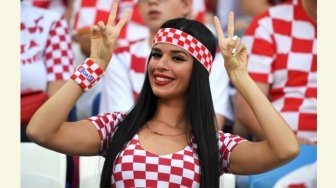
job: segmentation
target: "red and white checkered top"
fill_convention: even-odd
[[[66,20],[61,17],[61,15],[51,11],[31,6],[25,2],[21,2],[21,50],[21,92],[39,91],[40,90],[45,91],[47,86],[47,82],[58,80],[68,80],[73,70],[73,54],[71,44],[71,39],[68,26]]]
[[[243,41],[247,46],[249,56],[248,59],[248,70],[251,77],[257,82],[266,83],[270,85],[269,98],[275,107],[289,124],[298,137],[304,137],[316,142],[317,120],[317,111],[316,107],[317,97],[317,92],[316,88],[317,84],[317,28],[316,23],[311,20],[305,12],[301,4],[301,0],[294,0],[284,4],[270,8],[268,11],[258,16],[253,20],[244,37]]]
[[[172,28],[163,28],[159,30],[154,38],[153,46],[154,46],[159,43],[165,43],[172,44],[181,48],[187,51],[203,65],[209,73],[211,71],[211,67],[213,62],[213,58],[210,52],[202,43],[192,36],[180,30]]]
[[[142,148],[139,142],[139,135],[135,134],[133,137],[119,154],[114,163],[114,170],[112,174],[112,187],[199,187],[200,179],[200,170],[199,161],[197,153],[197,144],[193,138],[192,142],[183,149],[174,153],[165,155],[157,155],[147,151]],[[122,121],[125,115],[120,113],[108,113],[88,118],[98,130],[101,140],[101,151],[104,156],[105,150],[108,142],[113,136],[117,128],[117,124]],[[219,161],[221,173],[229,173],[229,166],[230,154],[236,145],[245,140],[237,136],[221,132],[217,132],[218,142]]]

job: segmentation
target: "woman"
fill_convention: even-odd
[[[246,99],[254,111],[267,137],[265,141],[257,143],[246,141],[236,136],[215,131],[215,117],[210,94],[208,77],[216,46],[211,32],[203,25],[197,22],[185,19],[176,19],[166,22],[157,33],[148,64],[148,69],[144,85],[137,102],[133,108],[127,115],[116,113],[99,115],[86,120],[75,122],[64,122],[65,117],[82,93],[90,88],[95,81],[99,80],[111,57],[119,32],[128,19],[126,14],[115,26],[114,22],[118,5],[114,3],[106,26],[101,22],[92,27],[91,42],[91,56],[85,63],[76,70],[72,76],[73,80],[69,80],[61,90],[41,107],[29,123],[28,134],[33,141],[43,146],[59,152],[78,155],[94,155],[101,154],[106,157],[101,179],[101,187],[119,186],[130,187],[165,187],[174,186],[197,187],[219,187],[219,175],[226,171],[236,174],[252,174],[266,171],[282,164],[296,156],[298,152],[298,145],[294,135],[287,125],[252,81],[246,71],[246,48],[240,45],[240,39],[233,37],[233,12],[229,16],[228,38],[224,38],[218,18],[215,18],[216,31],[218,35],[220,49],[225,61],[225,66],[232,81],[237,89]]]

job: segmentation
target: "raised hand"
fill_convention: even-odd
[[[246,47],[242,44],[241,43],[241,39],[235,35],[234,34],[234,15],[232,11],[229,14],[228,19],[227,34],[227,38],[225,38],[220,22],[217,16],[214,17],[214,19],[215,27],[218,38],[218,43],[221,53],[222,54],[225,61],[225,67],[229,75],[229,76],[236,71],[246,71],[246,67],[247,55]]]
[[[112,9],[109,15],[108,21],[106,25],[100,20],[97,25],[93,25],[91,28],[91,49],[90,58],[94,59],[95,63],[96,63],[104,70],[105,70],[112,56],[112,53],[115,48],[117,44],[117,40],[119,36],[121,30],[124,26],[129,18],[131,11],[127,11],[119,21],[116,25],[116,21],[118,5],[118,2],[113,2]]]

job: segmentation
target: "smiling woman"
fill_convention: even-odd
[[[214,19],[219,40],[219,46],[225,62],[224,66],[237,90],[244,96],[256,115],[261,127],[265,132],[267,140],[257,143],[249,142],[237,136],[216,130],[215,116],[209,82],[209,76],[216,50],[216,46],[214,37],[209,29],[201,23],[183,18],[174,19],[165,22],[155,36],[149,60],[147,74],[137,102],[126,115],[118,112],[102,114],[77,122],[64,122],[65,117],[85,89],[93,86],[85,79],[69,80],[63,88],[43,105],[33,117],[28,127],[28,134],[33,141],[48,148],[68,154],[87,155],[104,155],[105,160],[100,183],[102,187],[219,187],[219,176],[224,173],[249,174],[265,172],[288,161],[298,154],[298,144],[291,130],[250,78],[246,70],[246,48],[240,44],[240,39],[233,36],[233,13],[230,13],[228,23],[228,38],[225,38],[218,19]],[[121,29],[127,21],[127,14],[116,24],[117,3],[114,3],[107,26],[101,22],[92,27],[91,40],[91,57],[83,63],[87,69],[97,81],[101,77],[109,62],[119,34]],[[80,74],[77,68],[74,74]],[[88,65],[92,60],[94,64]]]
[[[168,98],[167,93],[170,97],[177,96],[185,96],[189,83],[191,73],[193,65],[192,63],[193,59],[192,56],[179,47],[173,45],[161,44],[157,44],[152,50],[152,51],[148,67],[148,72],[153,93],[157,96],[161,98]],[[180,98],[183,100],[186,98]]]

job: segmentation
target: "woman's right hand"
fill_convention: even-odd
[[[222,55],[225,61],[224,62],[225,67],[231,79],[232,79],[232,75],[233,75],[240,72],[247,73],[246,65],[247,59],[247,52],[246,47],[242,44],[241,43],[241,39],[235,35],[234,34],[234,13],[230,12],[228,16],[227,33],[227,37],[224,36],[223,31],[221,27],[220,21],[216,15],[214,18],[214,22],[216,31],[218,38],[218,45]]]
[[[126,12],[116,25],[117,10],[118,8],[118,2],[113,2],[112,9],[109,15],[108,21],[106,25],[100,20],[97,25],[93,25],[91,28],[91,49],[90,58],[92,58],[96,64],[97,64],[104,70],[105,70],[112,56],[113,51],[117,44],[117,40],[119,36],[121,30],[129,19],[131,12],[130,10]]]

